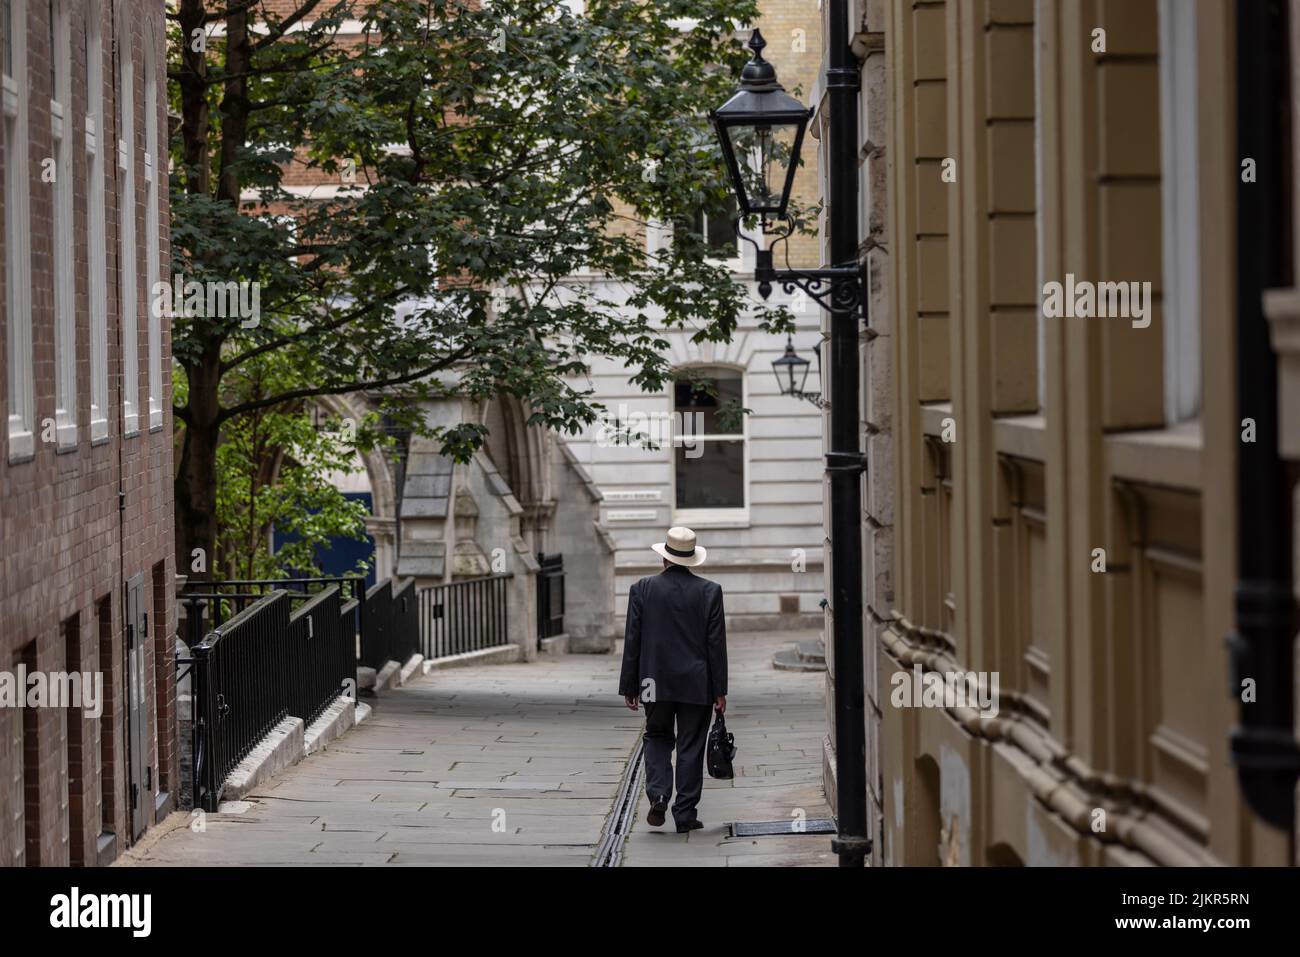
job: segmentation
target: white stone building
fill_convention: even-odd
[[[600,518],[614,542],[618,621],[621,625],[628,589],[640,577],[657,572],[662,564],[650,548],[672,524],[692,527],[710,555],[701,573],[723,585],[729,628],[757,629],[820,626],[823,591],[822,415],[813,403],[781,394],[771,363],[784,353],[786,339],[760,331],[755,320],[742,316],[731,342],[695,344],[689,330],[665,332],[674,366],[684,371],[672,388],[649,394],[628,383],[629,371],[611,362],[594,361],[589,382],[612,421],[649,436],[658,447],[620,441],[617,432],[598,423],[580,437],[562,437],[602,494]],[[797,352],[812,362],[820,337],[816,304],[807,299],[790,303],[799,327],[793,338]],[[730,399],[749,411],[738,426],[717,416],[718,406]],[[741,243],[744,253],[734,259],[738,280],[752,272],[752,247]],[[715,383],[716,397],[693,390],[687,371]],[[818,390],[818,372],[814,361],[805,389]]]

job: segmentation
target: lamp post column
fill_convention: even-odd
[[[859,406],[859,315],[836,302],[832,311],[830,341],[830,447],[826,455],[830,487],[832,580],[831,593],[835,703],[837,813],[838,835],[833,845],[842,866],[862,867],[870,847],[867,837],[861,528],[861,482],[865,461],[860,445]],[[829,252],[832,265],[841,266],[857,262],[858,117],[859,69],[849,45],[847,0],[830,0],[828,31],[827,106],[829,113],[827,136],[829,224]],[[858,290],[865,315],[866,288]]]

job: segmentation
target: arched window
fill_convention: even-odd
[[[744,380],[742,370],[729,368],[693,368],[680,371],[673,384],[673,456],[675,521],[684,523],[733,522],[747,520],[748,496],[747,471],[747,439],[744,413]]]

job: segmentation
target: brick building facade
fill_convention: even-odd
[[[102,714],[84,697],[79,707],[0,707],[0,861],[5,865],[91,865],[111,861],[172,807],[177,780],[170,336],[168,318],[152,314],[150,285],[169,275],[165,163],[167,136],[164,0],[0,0],[3,71],[3,194],[0,198],[0,328],[4,444],[0,456],[0,674],[84,672],[103,674]]]

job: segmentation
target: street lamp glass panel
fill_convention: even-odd
[[[759,125],[732,127],[730,133],[747,204],[752,209],[782,210],[787,203],[786,186],[794,159],[794,152],[800,124],[763,124]]]

